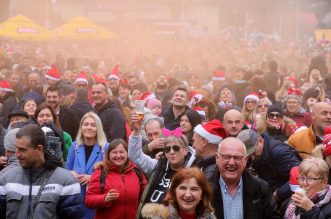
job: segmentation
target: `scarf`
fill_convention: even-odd
[[[326,188],[312,195],[311,200],[315,205],[316,207],[320,207],[324,205],[329,203],[331,199],[331,187],[329,184]],[[300,212],[297,216],[297,206],[291,201],[286,211],[284,219],[300,219]]]

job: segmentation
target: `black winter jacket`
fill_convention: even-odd
[[[266,182],[249,174],[248,172],[244,171],[242,176],[243,182],[243,207],[244,219],[270,219],[279,218],[277,211],[277,205]],[[218,170],[213,177],[213,194],[212,205],[215,210],[215,216],[219,219],[224,219],[224,215],[223,202],[222,195],[219,183],[220,174]]]

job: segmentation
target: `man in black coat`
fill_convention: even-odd
[[[302,159],[299,154],[291,147],[285,143],[281,141],[271,137],[266,134],[259,135],[253,130],[248,129],[240,132],[237,137],[243,141],[250,156],[252,159],[253,164],[252,167],[257,173],[259,177],[267,182],[270,188],[273,193],[274,198],[278,201],[283,201],[290,197],[291,193],[290,187],[288,183],[292,167],[299,166]]]
[[[213,178],[213,197],[212,204],[215,210],[215,215],[218,219],[229,218],[259,219],[278,218],[279,216],[277,212],[277,205],[266,182],[251,175],[245,171],[244,172],[248,158],[246,155],[246,149],[244,143],[240,140],[233,137],[228,137],[220,143],[218,151],[216,155],[216,161],[218,169]]]
[[[126,122],[123,114],[120,109],[117,108],[114,101],[109,100],[108,88],[102,83],[98,83],[92,86],[92,93],[93,99],[95,103],[94,111],[97,113],[101,120],[103,127],[105,133],[108,141],[109,142],[116,138],[121,138],[126,140],[126,133],[125,124]]]
[[[56,86],[49,86],[46,91],[46,95],[45,100],[46,98],[46,104],[52,108],[57,116],[59,117],[59,120],[62,130],[68,133],[72,138],[73,139],[75,139],[79,128],[79,122],[77,118],[73,112],[67,108],[65,107],[60,106],[60,102],[62,95],[59,88]]]

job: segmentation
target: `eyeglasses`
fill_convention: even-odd
[[[222,158],[223,159],[226,161],[230,161],[233,157],[234,160],[240,162],[238,161],[242,161],[245,156],[237,155],[233,155],[235,156],[223,154],[218,153]]]
[[[108,81],[118,81],[118,79],[114,78],[109,78]]]
[[[281,119],[283,116],[281,114],[277,113],[271,113],[267,115],[268,119],[272,119],[276,118],[277,119]]]
[[[172,150],[171,149],[175,152],[179,152],[181,148],[182,147],[178,145],[174,145],[172,146],[167,146],[164,148],[164,152],[167,153],[168,153]]]
[[[299,177],[297,178],[299,183],[304,183],[306,180],[307,184],[311,184],[315,183],[315,181],[323,179],[324,178],[309,178]]]
[[[247,100],[246,103],[249,104],[256,104],[257,102],[258,101],[251,100]]]
[[[269,105],[268,104],[264,104],[262,105],[258,105],[258,108],[263,108],[261,107],[268,108]]]

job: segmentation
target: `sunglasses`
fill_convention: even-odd
[[[263,108],[261,107],[268,108],[269,105],[267,104],[261,104],[263,105],[258,105],[258,108]]]
[[[179,145],[175,145],[171,146],[167,146],[164,148],[164,152],[167,153],[168,153],[172,150],[171,149],[175,152],[179,152],[181,148]]]
[[[246,103],[249,104],[253,104],[257,103],[257,101],[251,100],[247,100]]]
[[[271,114],[267,115],[268,119],[272,119],[276,118],[277,119],[281,119],[283,116],[281,114],[277,113],[269,113]]]

